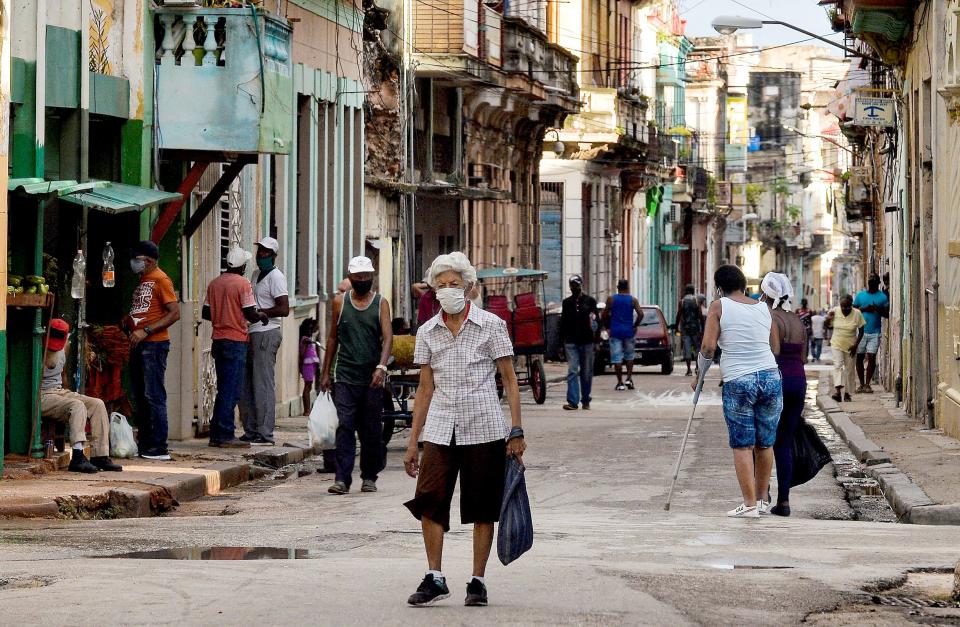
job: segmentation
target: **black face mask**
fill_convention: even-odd
[[[575,285],[571,285],[570,288],[571,294],[574,296],[578,296],[582,293],[582,289],[579,285],[573,286]]]
[[[373,283],[373,279],[365,280],[357,280],[351,279],[350,281],[353,291],[359,296],[363,296],[370,292],[372,288]]]

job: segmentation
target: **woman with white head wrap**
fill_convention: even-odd
[[[762,279],[761,286],[765,301],[771,309],[772,320],[778,331],[771,339],[771,345],[781,372],[783,393],[783,407],[778,426],[774,452],[777,470],[778,490],[777,504],[769,509],[775,515],[790,516],[789,496],[793,472],[793,459],[792,450],[795,433],[801,424],[806,388],[806,381],[804,367],[807,357],[806,329],[797,314],[793,313],[790,299],[793,294],[792,284],[786,275],[770,272]]]

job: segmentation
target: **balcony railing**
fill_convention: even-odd
[[[269,13],[244,9],[158,7],[154,10],[157,47],[157,118],[161,148],[239,153],[267,153],[288,154],[292,143],[294,112],[291,51],[292,31],[286,20]]]
[[[550,43],[544,34],[520,18],[506,17],[503,21],[503,45],[504,51],[503,70],[524,74],[532,81],[538,82],[546,86],[551,94],[551,100],[568,100],[564,107],[569,107],[578,99],[578,87],[575,75],[577,58],[560,46]]]

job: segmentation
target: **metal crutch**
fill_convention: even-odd
[[[699,398],[707,371],[713,363],[712,359],[708,359],[698,352],[697,362],[698,368],[698,379],[695,391],[693,397],[693,407],[686,426],[679,453],[674,469],[672,481],[664,508],[665,512],[670,510],[672,495],[676,484],[680,469],[682,459]]]

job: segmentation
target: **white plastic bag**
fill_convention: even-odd
[[[125,416],[116,412],[110,414],[109,438],[110,442],[110,453],[113,458],[135,458],[138,454],[138,448],[132,429]]]
[[[339,424],[337,410],[330,393],[320,393],[317,398],[311,411],[308,421],[309,442],[312,447],[315,443],[319,443],[322,449],[326,450],[335,448],[335,442],[336,430]]]

